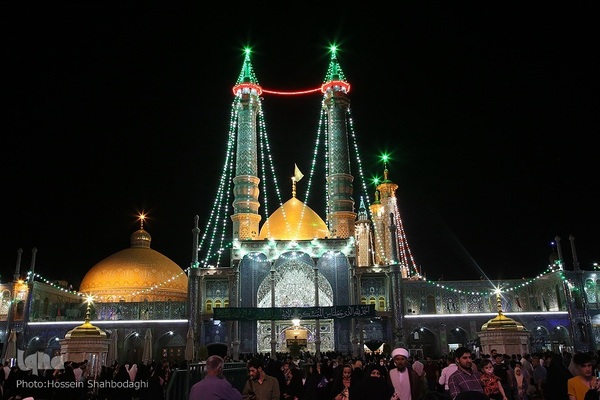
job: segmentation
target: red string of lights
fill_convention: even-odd
[[[321,87],[316,88],[308,90],[298,91],[276,91],[272,90],[262,89],[262,92],[267,94],[284,95],[301,95],[319,92],[321,91]]]
[[[346,93],[350,91],[350,86],[347,82],[339,81],[332,81],[324,84],[317,88],[307,90],[297,91],[281,91],[269,90],[265,89],[258,85],[251,83],[242,83],[237,85],[233,87],[233,93],[237,95],[238,92],[244,90],[253,90],[257,92],[259,96],[263,94],[286,95],[286,96],[293,95],[301,95],[314,93],[319,92],[324,93],[332,87],[343,87],[346,91]]]

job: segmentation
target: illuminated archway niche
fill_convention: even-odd
[[[287,261],[279,266],[274,276],[275,307],[315,307],[315,299],[314,271],[312,265],[294,259]],[[271,351],[271,321],[257,321],[258,352],[268,353]],[[334,321],[330,319],[320,320],[321,352],[334,351],[333,335],[334,331]],[[319,306],[327,307],[333,305],[333,290],[327,279],[319,271],[318,276]],[[260,284],[257,295],[257,303],[260,308],[271,308],[271,278],[269,274]],[[288,352],[285,339],[285,330],[293,326],[291,320],[277,320],[275,324],[275,337],[277,341],[276,352]],[[308,345],[304,350],[314,353],[315,349],[315,320],[301,320],[301,327],[307,330]]]

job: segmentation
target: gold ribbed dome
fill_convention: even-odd
[[[312,209],[296,198],[292,197],[272,214],[263,225],[259,234],[259,238],[263,239],[267,238],[275,240],[311,240],[315,238],[324,238],[329,236],[329,232],[326,224]]]
[[[92,295],[95,301],[169,301],[185,301],[187,297],[187,277],[181,268],[169,258],[150,248],[151,238],[150,234],[141,228],[131,235],[131,247],[118,252],[104,259],[91,268],[82,281],[80,288],[80,292]]]
[[[482,331],[501,330],[524,331],[525,329],[523,325],[513,319],[506,316],[500,313],[498,315],[484,324],[481,329]]]

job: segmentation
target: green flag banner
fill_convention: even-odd
[[[321,319],[367,318],[376,316],[374,305],[350,305],[346,306],[314,307],[263,308],[256,308],[250,307],[234,308],[230,307],[224,308],[213,308],[213,319],[218,320],[262,320]]]

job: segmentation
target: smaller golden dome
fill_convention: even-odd
[[[259,234],[259,239],[288,240],[311,240],[315,238],[325,238],[329,236],[329,232],[326,223],[311,208],[296,198],[292,197],[272,214],[263,225]]]
[[[524,331],[525,329],[523,325],[513,319],[506,316],[500,313],[498,315],[484,324],[481,329],[482,331],[501,330]]]
[[[101,338],[106,338],[106,333],[99,328],[93,325],[88,321],[81,325],[76,327],[68,332],[65,336],[66,339],[79,337],[80,338],[94,338],[92,337]]]
[[[135,231],[130,237],[131,248],[132,247],[141,247],[150,248],[151,239],[151,235],[146,231],[142,229]]]

